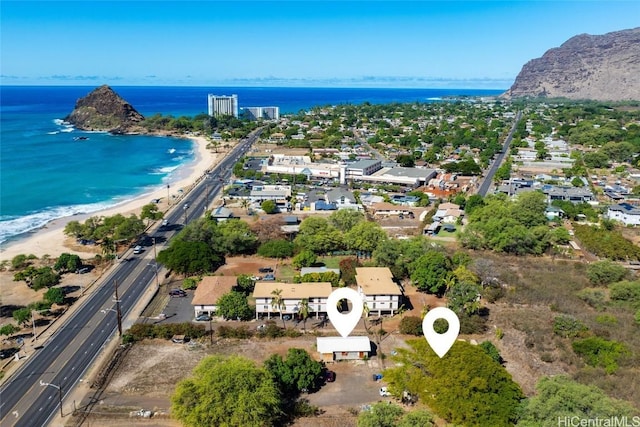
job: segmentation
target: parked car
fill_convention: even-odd
[[[76,274],[85,274],[89,272],[89,268],[88,267],[84,267],[76,270]]]
[[[261,267],[263,268],[259,268],[259,272],[262,273],[273,273],[273,268],[269,267]]]
[[[391,396],[391,393],[389,393],[387,387],[381,387],[379,391],[380,396],[385,397]]]
[[[197,321],[210,321],[211,319],[211,317],[209,315],[205,314],[201,314],[194,319]]]
[[[291,315],[284,315],[283,314],[282,319],[286,321],[291,320],[292,316],[291,318]]]
[[[274,274],[270,273],[269,273],[264,276],[263,280],[267,281],[271,280],[271,281],[275,280],[275,278]]]
[[[326,382],[334,382],[336,378],[336,374],[334,371],[326,370],[325,373],[324,377]]]
[[[181,289],[172,289],[169,293],[170,296],[173,297],[186,297],[187,295],[186,291],[185,291]]]

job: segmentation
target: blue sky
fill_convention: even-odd
[[[508,88],[524,64],[579,33],[600,34],[640,26],[640,1],[411,1],[407,2],[251,1],[91,1],[2,1],[0,5],[0,84],[123,85],[261,86],[299,86]]]

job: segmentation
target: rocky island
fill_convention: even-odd
[[[640,27],[632,29],[613,32],[602,35],[581,34],[571,38],[559,47],[548,50],[542,57],[531,60],[525,64],[511,87],[502,97],[509,98],[525,97],[542,98],[565,98],[573,100],[625,101],[640,100]]]
[[[77,128],[82,130],[97,131],[107,131],[111,133],[130,133],[140,131],[140,124],[144,121],[144,117],[130,104],[118,95],[112,88],[107,85],[102,85],[91,92],[86,96],[77,100],[74,110],[68,116],[63,119],[72,124]]]

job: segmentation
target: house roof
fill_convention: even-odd
[[[616,211],[624,213],[628,215],[640,215],[640,208],[635,206],[628,203],[619,203],[621,204],[612,205],[607,208],[611,211]]]
[[[215,305],[221,296],[231,291],[237,284],[237,280],[236,276],[205,276],[198,285],[194,293],[194,295],[191,305]]]
[[[315,273],[333,272],[339,275],[340,275],[340,270],[338,269],[328,268],[325,266],[321,266],[323,267],[302,267],[301,270],[300,275],[303,276],[306,274]]]
[[[302,283],[296,284],[260,281],[255,284],[253,295],[254,298],[272,298],[273,296],[272,292],[278,289],[282,291],[280,296],[284,299],[296,299],[320,297],[328,297],[332,291],[331,282]]]
[[[317,337],[317,349],[319,353],[324,354],[336,352],[358,352],[362,351],[371,352],[371,343],[368,337],[364,336],[349,336],[347,337]]]
[[[448,202],[445,203],[441,203],[438,207],[438,210],[459,209],[460,209],[460,206],[456,204]]]
[[[356,269],[356,281],[358,285],[362,290],[365,295],[401,295],[402,292],[397,284],[393,280],[393,275],[388,267],[360,267]]]

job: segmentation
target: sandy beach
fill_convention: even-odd
[[[91,257],[96,253],[89,248],[85,251],[78,251],[64,243],[74,240],[64,235],[63,230],[68,222],[76,220],[82,222],[91,216],[109,216],[120,213],[126,216],[133,214],[139,215],[143,206],[155,199],[161,200],[158,204],[159,210],[164,212],[168,209],[167,196],[167,188],[164,184],[155,190],[107,209],[87,214],[76,215],[57,219],[50,222],[44,227],[18,240],[3,243],[0,249],[0,260],[10,260],[15,256],[21,254],[32,254],[38,257],[45,255],[56,257],[63,253],[73,253],[85,258]],[[176,170],[177,177],[169,183],[169,192],[172,204],[188,193],[189,189],[226,153],[222,152],[216,153],[207,148],[208,141],[204,137],[198,136],[188,137],[194,141],[195,159],[190,163],[182,166]]]

